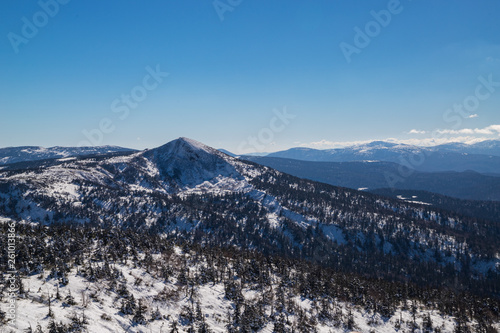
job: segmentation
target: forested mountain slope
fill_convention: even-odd
[[[67,161],[56,160],[51,164],[20,169],[0,171],[0,214],[14,219],[45,223],[62,222],[92,223],[103,227],[116,226],[133,229],[142,232],[175,233],[186,239],[217,246],[233,245],[246,249],[258,249],[261,253],[308,259],[340,270],[404,281],[408,280],[425,285],[451,284],[456,288],[494,296],[498,295],[498,250],[499,225],[490,221],[472,218],[443,210],[381,197],[371,194],[300,179],[257,164],[236,159],[193,140],[182,138],[155,149],[119,156],[90,157]]]

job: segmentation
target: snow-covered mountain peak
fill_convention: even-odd
[[[213,148],[191,139],[181,137],[155,149],[145,151],[142,155],[156,165],[161,174],[175,180],[178,186],[183,187],[193,187],[206,182],[218,182],[223,178],[230,178],[243,179],[243,177],[236,169],[234,165],[235,159]]]
[[[185,137],[180,137],[177,139],[173,141],[175,142],[179,142],[190,146],[197,149],[205,150],[212,150],[212,148],[196,140]]]
[[[225,154],[222,154],[217,150],[202,143],[192,139],[184,137],[177,138],[179,139],[171,141],[164,145],[157,148],[150,150],[156,152],[157,154],[162,155],[166,157],[174,155],[177,155],[181,157],[191,157],[194,155],[199,155],[197,157],[207,154],[212,155],[216,155],[221,157],[225,157]]]

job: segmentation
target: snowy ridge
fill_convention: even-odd
[[[336,225],[323,230],[335,230],[336,237],[327,236],[332,240],[336,239],[343,243],[344,236],[339,235],[341,229],[345,234],[352,227],[348,224],[342,227],[360,209],[346,209],[335,205],[340,200],[364,201],[368,195],[357,192],[331,193],[329,201],[322,203],[323,218],[319,218],[301,203],[282,197],[285,192],[310,192],[316,186],[308,183],[299,186],[294,179],[290,186],[285,185],[288,181],[284,174],[263,166],[250,164],[227,155],[194,140],[180,138],[160,147],[124,156],[113,156],[102,159],[89,158],[78,160],[65,160],[34,171],[0,172],[0,182],[13,188],[12,194],[0,192],[0,199],[9,201],[9,196],[19,196],[17,216],[32,221],[44,222],[53,220],[57,213],[62,213],[72,219],[74,207],[82,209],[73,219],[90,222],[93,214],[100,215],[103,220],[111,220],[113,224],[121,224],[134,216],[132,207],[143,207],[135,213],[144,214],[149,226],[159,223],[176,210],[167,204],[173,194],[183,198],[205,195],[214,196],[236,194],[255,203],[266,212],[268,226],[283,228],[283,220],[288,218],[305,230],[313,222],[328,225]],[[462,227],[461,218],[447,217],[426,208],[405,207],[385,200],[376,200],[369,209],[390,209],[396,217],[386,217],[376,213],[365,212],[363,218],[369,218],[374,225],[384,226],[386,219],[408,219],[397,214],[407,214],[409,210],[413,216],[411,231],[405,238],[413,243],[428,244],[434,243],[441,244],[440,235],[414,223],[419,219],[425,219],[456,230]],[[500,262],[499,258],[476,262],[481,254],[469,253],[474,259],[473,265],[485,273],[488,268],[496,269]],[[155,204],[147,203],[153,199],[148,196],[160,194],[167,197],[154,199]],[[272,193],[274,188],[281,183],[286,187],[280,192]],[[461,256],[464,250],[451,251],[454,258]],[[451,236],[452,243],[456,245],[455,236]],[[199,219],[195,218],[194,224],[198,224]],[[426,204],[415,200],[415,204]],[[293,235],[285,232],[292,240]]]
[[[0,165],[39,160],[58,158],[65,158],[77,156],[94,155],[99,155],[119,152],[134,151],[131,149],[115,146],[82,147],[59,147],[59,146],[47,148],[34,146],[25,146],[23,147],[16,147],[0,148]]]
[[[500,260],[496,243],[497,228],[451,212],[441,211],[425,205],[379,197],[371,194],[296,178],[267,167],[237,159],[192,140],[181,138],[154,149],[117,156],[86,157],[73,160],[56,160],[35,168],[0,170],[0,216],[37,223],[66,222],[87,222],[92,224],[127,228],[145,234],[152,232],[200,244],[226,246],[306,259],[339,269],[362,272],[378,278],[385,273],[392,278],[411,279],[424,285],[430,281],[465,286],[475,286],[470,282],[480,280],[482,289],[493,286],[500,270]]]
[[[340,148],[320,150],[310,148],[298,147],[265,155],[269,157],[277,157],[308,161],[339,162],[349,162],[373,160],[396,163],[409,166],[413,169],[423,171],[460,171],[473,170],[482,173],[496,173],[500,168],[500,141],[492,140],[469,145],[461,144],[450,144],[430,147],[401,144],[379,141]]]

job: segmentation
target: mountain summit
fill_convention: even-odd
[[[224,178],[244,179],[235,167],[233,158],[217,150],[192,139],[181,137],[162,146],[142,153],[143,157],[151,161],[157,168],[163,179],[168,178],[175,180],[180,187],[187,186],[192,187],[205,182],[217,182]]]

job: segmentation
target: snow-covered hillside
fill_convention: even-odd
[[[132,151],[132,149],[125,148],[114,146],[84,147],[53,147],[47,148],[35,146],[24,146],[22,147],[16,147],[0,148],[0,165],[48,159],[59,158],[65,158],[74,156],[95,155],[99,155],[118,152]]]
[[[496,297],[500,261],[497,241],[500,231],[497,225],[424,205],[381,197],[372,194],[300,179],[257,164],[232,157],[193,140],[181,138],[154,149],[138,152],[54,160],[20,166],[6,165],[0,172],[0,215],[14,220],[38,224],[83,223],[108,230],[123,229],[146,235],[161,235],[201,246],[255,251],[263,255],[306,260],[330,269],[370,277],[378,284],[385,280],[407,282],[429,287],[444,286],[455,291]],[[136,244],[130,244],[131,251],[139,251]],[[113,262],[126,270],[125,262]],[[39,273],[31,266],[30,275]],[[151,273],[149,265],[141,270]],[[176,281],[165,280],[167,286]],[[94,263],[104,263],[98,257]]]
[[[483,241],[474,241],[494,236],[490,229],[486,230],[469,218],[457,216],[451,213],[436,211],[426,206],[409,204],[376,197],[366,193],[324,185],[294,178],[271,169],[234,158],[193,140],[180,138],[158,148],[125,155],[56,160],[44,166],[0,170],[0,210],[4,215],[36,222],[74,221],[106,223],[167,231],[177,228],[189,231],[207,224],[207,216],[212,215],[215,220],[228,219],[238,225],[256,217],[261,227],[285,234],[290,246],[302,246],[295,240],[297,232],[305,233],[311,226],[325,231],[334,227],[341,231],[330,234],[322,232],[325,241],[340,244],[352,234],[354,242],[367,242],[369,229],[374,228],[379,235],[374,238],[375,245],[390,249],[403,240],[409,247],[389,251],[394,254],[403,251],[412,258],[433,260],[430,254],[437,251],[450,260],[458,260],[465,252],[472,259],[468,265],[484,274],[488,269],[496,270],[499,261],[490,245],[487,252]],[[193,203],[199,200],[208,203],[207,208]],[[250,205],[255,205],[256,212],[245,212]],[[468,239],[466,243],[463,238],[466,232]],[[296,229],[292,233],[286,229]]]
[[[446,304],[454,302],[452,294],[435,290],[426,291],[402,285],[377,285],[363,278],[333,273],[304,263],[262,258],[249,253],[243,255],[185,245],[175,245],[161,238],[136,235],[129,233],[100,231],[96,229],[40,228],[20,223],[18,227],[21,241],[28,246],[17,254],[19,259],[31,258],[30,263],[21,263],[20,270],[23,274],[17,305],[16,321],[7,322],[0,330],[19,332],[31,328],[33,332],[244,332],[350,332],[355,330],[363,332],[398,332],[415,330],[419,332],[453,332],[459,327],[471,329],[483,327],[482,319],[466,319],[467,311],[461,312]],[[387,296],[379,288],[400,288],[400,295]],[[473,305],[471,311],[484,311],[484,305]],[[5,297],[1,303],[3,309],[7,305]],[[49,252],[57,256],[51,258]]]
[[[199,306],[201,316],[194,320],[193,326],[199,329],[204,322],[207,328],[214,332],[227,332],[228,314],[234,313],[234,302],[227,298],[224,283],[208,283],[197,285],[193,290],[179,282],[179,278],[174,276],[166,280],[159,278],[130,261],[126,263],[113,265],[113,274],[117,274],[117,282],[135,300],[135,306],[130,305],[131,313],[124,313],[121,300],[125,296],[120,294],[121,290],[111,290],[110,281],[102,280],[94,283],[77,272],[83,267],[75,267],[68,274],[64,285],[57,279],[49,277],[51,271],[45,271],[31,276],[22,282],[27,290],[26,297],[18,300],[18,329],[25,329],[31,326],[34,331],[38,324],[45,329],[52,322],[70,325],[76,317],[89,332],[169,332],[176,321],[180,332],[188,330],[191,323],[188,319],[190,311],[185,308],[194,308],[195,317]],[[339,320],[325,320],[315,325],[318,333],[341,332],[349,331],[348,319],[352,317],[352,328],[365,332],[373,330],[380,332],[400,332],[396,327],[401,319],[404,323],[400,326],[410,328],[412,322],[411,301],[388,318],[349,303],[339,301],[334,303]],[[435,309],[426,309],[425,305],[417,303],[416,320],[418,327],[423,327],[428,314],[433,326],[445,332],[453,332],[456,322],[454,317],[442,314]],[[287,302],[292,303],[295,312],[314,313],[318,311],[313,304],[315,300],[297,295],[289,295]],[[249,286],[241,289],[244,304],[256,302],[263,296],[261,292]],[[258,332],[269,333],[274,332],[275,321],[262,319],[264,323]],[[189,268],[190,274],[198,274],[207,262],[198,262]],[[298,326],[299,316],[295,314],[287,314],[288,326]],[[177,248],[177,253],[169,258],[172,262],[180,262],[184,257],[181,250]],[[273,275],[271,289],[278,289],[282,282],[279,276]],[[143,318],[137,318],[139,302],[144,306]],[[268,307],[262,316],[269,318],[273,315],[272,308]],[[49,297],[53,315],[49,317]],[[95,267],[102,267],[103,263],[95,263]],[[235,276],[235,282],[241,280]],[[71,298],[76,303],[71,305]],[[471,326],[478,324],[472,321]],[[85,317],[87,325],[83,324]]]

